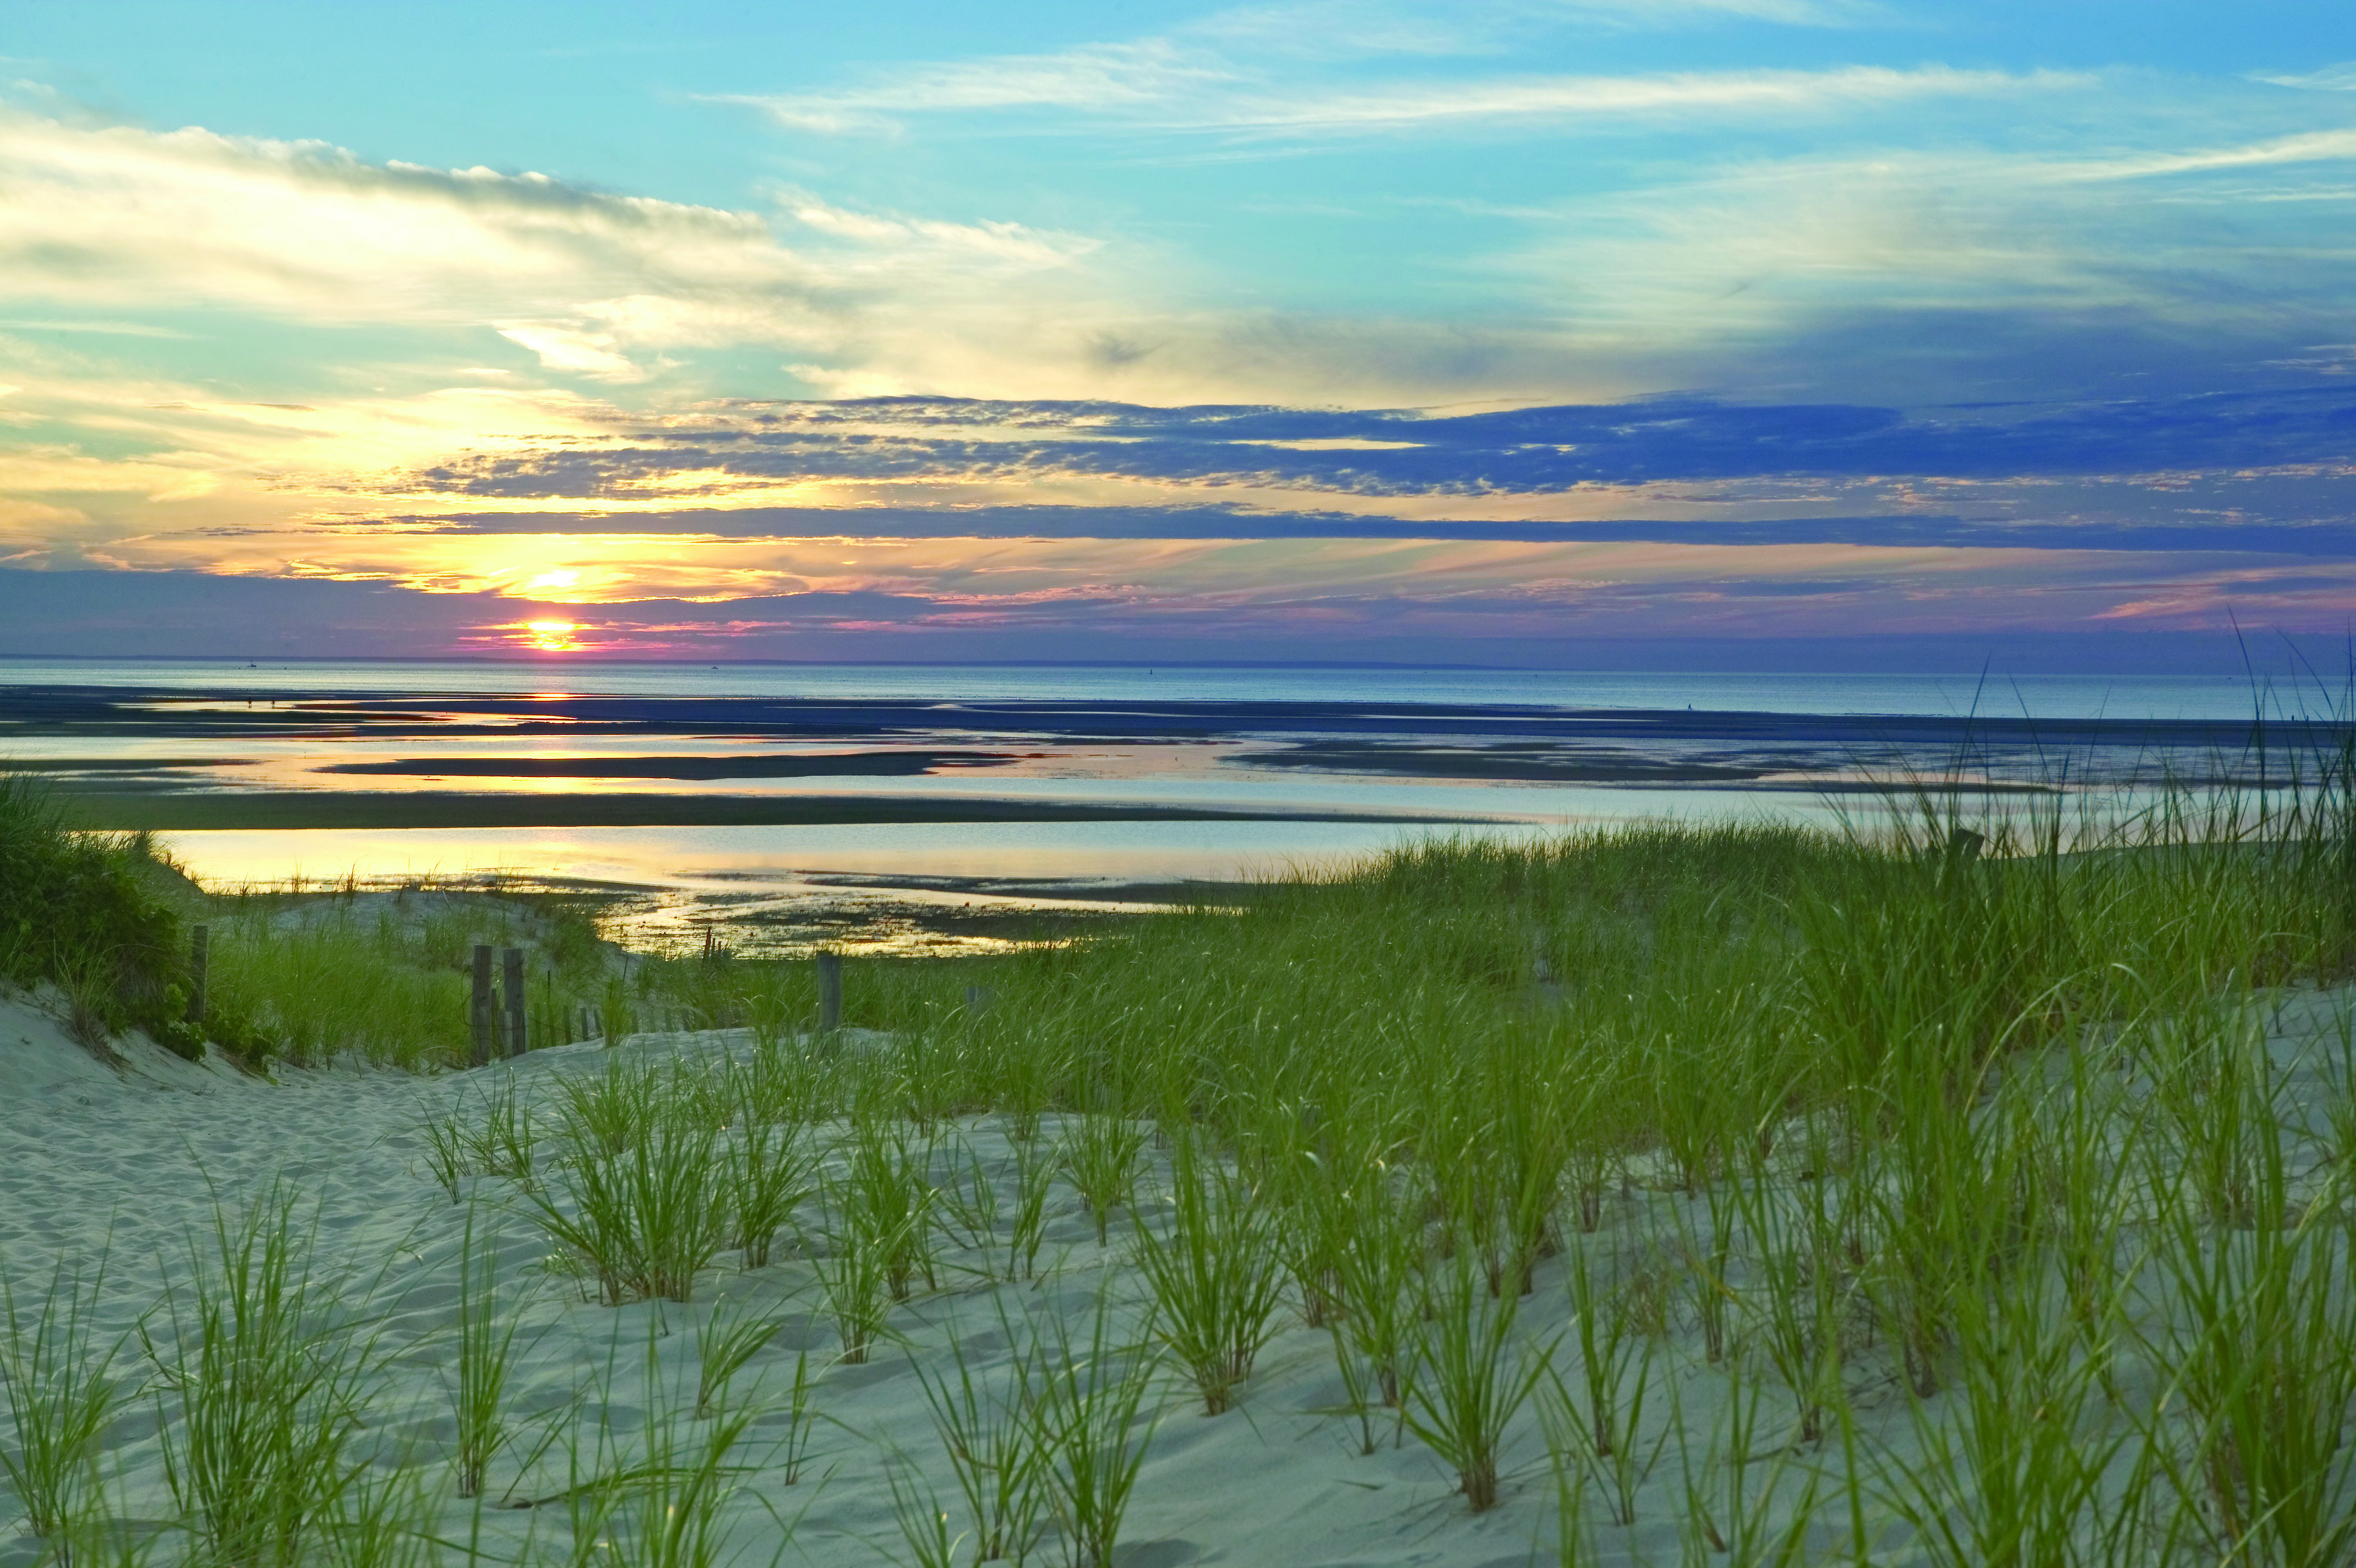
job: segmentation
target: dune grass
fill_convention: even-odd
[[[307,1559],[329,1529],[359,1471],[349,1448],[380,1366],[376,1344],[361,1325],[337,1309],[335,1294],[312,1271],[308,1230],[298,1219],[299,1197],[282,1188],[253,1206],[240,1221],[219,1220],[208,1250],[192,1241],[186,1273],[167,1290],[160,1314],[140,1331],[159,1387],[166,1478],[188,1523],[197,1559],[231,1568],[288,1568]]]
[[[431,970],[402,961],[375,929],[338,920],[302,929],[281,929],[257,915],[214,923],[208,998],[209,1034],[252,1061],[281,1059],[304,1066],[348,1053],[414,1071],[463,1059],[467,1014],[467,980],[455,969]]]
[[[0,1466],[25,1513],[26,1528],[37,1537],[51,1537],[79,1516],[91,1483],[95,1449],[123,1395],[123,1382],[113,1368],[123,1344],[101,1344],[91,1325],[104,1284],[102,1260],[86,1279],[60,1263],[37,1304],[20,1300],[15,1281],[0,1279],[0,1308],[5,1308],[6,1335],[0,1346],[0,1392],[5,1392],[10,1421],[10,1442],[0,1449]]]
[[[1038,1444],[1039,1429],[1031,1417],[1038,1400],[1036,1358],[1022,1354],[1012,1359],[1001,1387],[993,1389],[978,1379],[958,1339],[950,1340],[949,1369],[931,1371],[919,1362],[915,1368],[970,1522],[974,1561],[1023,1563],[1044,1532],[1047,1509],[1045,1467],[1050,1456]],[[1002,1316],[999,1326],[1012,1343],[1018,1330]]]
[[[1231,1407],[1236,1387],[1250,1376],[1257,1355],[1272,1337],[1285,1285],[1274,1228],[1263,1197],[1180,1142],[1173,1169],[1171,1221],[1166,1237],[1148,1229],[1140,1230],[1135,1262],[1152,1293],[1154,1334],[1189,1373],[1202,1397],[1205,1415],[1218,1415]]]
[[[500,1290],[498,1276],[498,1236],[495,1230],[477,1234],[476,1214],[469,1213],[459,1248],[455,1373],[449,1391],[456,1435],[457,1495],[466,1498],[481,1494],[490,1462],[500,1454],[513,1435],[509,1401],[520,1316],[517,1303]]]
[[[1730,1438],[1778,1423],[1802,1444],[1855,1444],[1852,1390],[1892,1375],[1943,1434],[1916,1460],[1860,1448],[1843,1492],[1806,1490],[1956,1560],[2064,1536],[2320,1562],[2356,1525],[2343,1437],[2356,1398],[2323,1364],[2356,1347],[2343,1204],[2286,1151],[2288,1112],[2270,1100],[2250,1001],[2267,987],[2347,975],[2356,949],[2347,873],[2351,842],[2342,774],[2286,795],[2167,796],[2126,820],[2067,822],[2051,803],[1965,822],[1933,795],[1870,836],[1755,826],[1621,829],[1535,847],[1440,843],[1265,893],[1244,912],[1204,909],[1139,922],[1121,940],[1029,952],[947,973],[876,962],[849,971],[849,1016],[896,1035],[938,1103],[1003,1112],[1012,1127],[1063,1113],[1062,1165],[1101,1220],[1145,1168],[1111,1108],[1137,1109],[1235,1174],[1217,1208],[1140,1241],[1141,1284],[1160,1299],[1159,1332],[1192,1380],[1233,1372],[1189,1322],[1188,1247],[1272,1202],[1272,1233],[1210,1243],[1204,1258],[1283,1257],[1303,1316],[1338,1318],[1337,1348],[1447,1460],[1472,1507],[1496,1500],[1496,1448],[1541,1386],[1590,1527],[1624,1523],[1674,1436],[1658,1328],[1632,1323],[1625,1262],[1598,1262],[1580,1239],[1601,1230],[1667,1262],[1656,1297],[1676,1302],[1740,1394]],[[1740,1486],[1732,1460],[1703,1460],[1719,1490],[1710,1532],[1787,1554],[1815,1529]],[[2018,1416],[2023,1367],[2105,1410],[2097,1435]],[[1539,1346],[1515,1331],[1514,1304],[1542,1274],[1567,1282],[1569,1338]],[[2130,1352],[2173,1373],[2156,1404],[2119,1403],[2114,1363]],[[1661,1195],[1644,1237],[1628,1237],[1630,1180]],[[980,1019],[958,1004],[978,971],[998,999]],[[2220,1242],[2254,1226],[2281,1247]],[[2127,1249],[2156,1258],[2156,1273],[2124,1268]],[[2066,1430],[2075,1466],[2051,1462]]]
[[[578,1032],[582,1006],[605,995],[616,963],[599,944],[594,913],[579,902],[477,892],[467,885],[420,885],[375,893],[362,905],[357,884],[311,894],[251,892],[221,897],[204,913],[211,930],[207,1036],[253,1063],[275,1059],[310,1066],[347,1056],[414,1072],[465,1065],[472,1051],[470,954],[477,942],[529,949],[527,1013],[535,1045],[552,1044]],[[631,1023],[626,1006],[608,1010],[612,1025],[626,1030]]]
[[[1109,1568],[1158,1414],[1146,1399],[1154,1383],[1154,1361],[1141,1348],[1123,1342],[1101,1295],[1079,1332],[1061,1317],[1053,1318],[1026,1350],[1037,1377],[1022,1409],[1030,1426],[1030,1445],[1039,1456],[1050,1509],[1060,1527],[1072,1568]]]
[[[534,1217],[610,1306],[652,1297],[684,1303],[691,1301],[696,1276],[726,1244],[730,1217],[722,1194],[725,1177],[718,1160],[720,1139],[712,1129],[675,1124],[656,1129],[617,1155],[578,1154],[557,1169],[552,1191],[529,1193]]]

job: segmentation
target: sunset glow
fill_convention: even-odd
[[[2037,11],[1900,0],[1567,0],[1567,4],[1014,9],[984,30],[802,7],[712,27],[597,9],[505,12],[455,56],[364,5],[299,38],[257,9],[123,4],[23,17],[0,103],[0,621],[26,649],[86,652],[272,652],[819,658],[1525,660],[1566,640],[2064,636],[2100,642],[2264,627],[2332,635],[2356,618],[2356,295],[2346,244],[2356,11],[2296,3],[2215,25],[2115,0]],[[402,109],[422,72],[449,84],[431,114]]]

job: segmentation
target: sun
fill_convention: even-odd
[[[580,646],[575,635],[580,628],[576,623],[561,620],[534,620],[523,624],[528,646],[537,650],[550,652],[578,652]]]

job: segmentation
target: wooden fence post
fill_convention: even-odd
[[[502,951],[503,984],[507,1004],[507,1055],[511,1058],[522,1055],[529,1047],[529,1014],[523,950],[509,947]]]
[[[199,1026],[205,1022],[209,961],[209,927],[198,923],[192,929],[191,991],[187,1012],[187,1020]]]
[[[479,1067],[490,1061],[495,1017],[492,993],[492,949],[487,944],[477,944],[473,950],[471,1003],[472,1052],[473,1064]]]
[[[821,1033],[831,1034],[840,1028],[841,1010],[841,961],[840,953],[822,951],[816,955],[819,998],[819,1028]]]

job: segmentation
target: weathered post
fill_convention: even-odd
[[[471,1000],[472,1057],[474,1066],[484,1066],[490,1060],[495,1017],[492,993],[492,950],[487,944],[477,944],[473,951]]]
[[[819,998],[819,1028],[822,1034],[831,1034],[840,1028],[841,1009],[841,959],[838,952],[821,951],[816,955]]]
[[[209,961],[209,927],[198,923],[192,929],[191,990],[187,1011],[187,1021],[199,1025],[205,1022]]]
[[[520,949],[508,948],[502,951],[503,986],[507,1005],[507,1056],[521,1056],[528,1047],[528,998],[525,982],[524,953]]]

